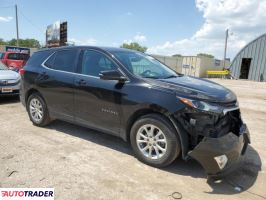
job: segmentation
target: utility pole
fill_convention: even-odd
[[[19,46],[19,34],[18,23],[18,19],[17,8],[17,4],[15,4],[15,8],[16,20],[16,27],[17,41],[17,46]]]
[[[225,43],[224,56],[223,69],[224,70],[225,70],[226,58],[227,48],[228,34],[229,30],[227,28],[226,30]]]

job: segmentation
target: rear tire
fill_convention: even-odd
[[[137,158],[141,161],[149,165],[156,167],[163,167],[167,166],[173,162],[177,157],[180,153],[181,149],[180,146],[180,142],[175,130],[170,122],[164,117],[157,114],[150,114],[142,117],[135,122],[131,129],[130,135],[131,145],[134,151]]]
[[[45,102],[39,93],[32,93],[28,99],[27,104],[27,108],[28,114],[30,119],[34,125],[42,127],[48,125],[51,121],[47,107],[46,103]]]

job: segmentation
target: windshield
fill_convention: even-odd
[[[27,61],[29,57],[29,54],[15,53],[9,53],[7,57],[8,59],[15,60],[22,60]]]
[[[178,74],[157,60],[150,56],[142,53],[136,52],[131,52],[119,51],[117,52],[112,52],[117,59],[131,72],[135,75],[139,76],[143,78],[148,78],[159,79],[170,78],[178,76]]]
[[[0,60],[0,70],[8,70],[8,69]]]

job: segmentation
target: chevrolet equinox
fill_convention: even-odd
[[[162,167],[170,165],[180,154],[185,161],[191,158],[196,160],[202,165],[209,176],[215,176],[230,171],[240,160],[250,142],[248,129],[242,120],[236,96],[232,91],[216,83],[203,79],[182,75],[172,70],[151,56],[136,51],[118,48],[83,47],[64,47],[41,50],[33,54],[25,66],[20,72],[22,81],[21,87],[21,100],[26,109],[33,124],[37,126],[45,126],[55,119],[59,119],[120,137],[126,141],[130,141],[133,150],[138,160],[155,167]]]

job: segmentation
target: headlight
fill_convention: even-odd
[[[223,108],[220,106],[216,105],[212,105],[208,103],[202,101],[189,99],[181,97],[178,97],[179,100],[183,103],[190,107],[205,111],[212,112],[221,113],[223,112]]]
[[[196,99],[207,100],[209,99],[209,97],[203,94],[201,94],[196,91],[189,89],[179,87],[174,89],[177,91],[177,96],[186,96],[190,95],[188,96],[192,97]]]
[[[8,84],[15,84],[20,82],[21,78],[20,77],[16,78],[18,79],[8,80]]]

